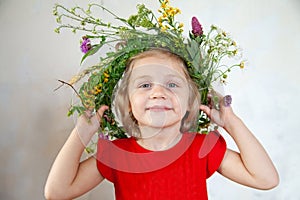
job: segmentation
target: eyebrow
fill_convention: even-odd
[[[148,79],[152,77],[148,75],[141,75],[143,76],[139,76],[135,78],[133,82],[135,83],[137,81],[141,79]]]
[[[181,75],[177,75],[169,74],[167,75],[166,76],[166,77],[171,78],[177,78],[184,81],[187,79],[183,76]]]
[[[183,76],[177,76],[173,74],[168,74],[164,77],[169,78],[175,78],[180,80],[184,82],[186,82],[186,78]],[[142,79],[149,79],[153,78],[149,75],[144,75],[136,77],[134,81],[133,81],[134,83],[139,80]]]

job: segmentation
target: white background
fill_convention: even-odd
[[[203,25],[206,31],[211,24],[216,24],[230,33],[243,49],[244,56],[248,61],[244,70],[235,69],[230,75],[224,93],[232,95],[234,109],[264,145],[274,162],[279,172],[281,181],[278,187],[269,191],[259,191],[242,186],[227,180],[216,173],[208,182],[210,200],[232,199],[295,200],[300,198],[298,190],[300,173],[297,169],[300,163],[299,126],[299,97],[300,69],[299,65],[300,45],[299,35],[300,31],[300,0],[237,0],[223,1],[219,0],[177,1],[173,0],[173,5],[181,8],[182,14],[177,18],[185,23],[185,30],[190,29],[190,20],[192,16],[197,16]],[[63,88],[55,92],[53,91],[59,84],[56,79],[67,80],[82,68],[98,60],[90,60],[81,66],[79,65],[82,54],[79,49],[80,34],[75,35],[68,31],[63,31],[58,35],[52,30],[56,27],[55,18],[52,14],[52,8],[55,2],[32,0],[23,1],[11,0],[0,0],[0,36],[1,40],[0,57],[1,64],[0,83],[0,131],[0,156],[1,160],[0,177],[0,199],[14,200],[21,199],[43,199],[43,189],[48,172],[53,161],[60,148],[68,136],[74,124],[73,119],[66,116],[72,93],[69,88]],[[151,8],[157,11],[158,1],[139,1],[135,0],[121,1],[98,0],[98,2],[125,17],[134,12],[136,3],[144,2]],[[113,199],[112,185],[106,181],[90,193],[79,199]],[[81,0],[62,0],[58,1],[70,8],[76,4],[86,6],[87,1]],[[235,148],[229,137],[225,136],[230,147]]]

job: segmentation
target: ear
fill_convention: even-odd
[[[132,110],[131,104],[129,102],[128,108],[128,112],[131,112]]]
[[[186,131],[185,129],[184,131],[184,127],[183,127],[186,120],[187,119],[188,119],[190,111],[188,110],[187,110],[181,121],[180,132],[182,133]]]
[[[190,112],[191,111],[187,110],[183,118],[182,117],[182,121],[185,121],[189,116]]]

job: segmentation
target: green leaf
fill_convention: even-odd
[[[69,110],[67,114],[68,117],[74,114],[74,112],[77,112],[80,116],[85,110],[85,108],[81,106],[72,106]]]
[[[88,38],[99,38],[106,37],[104,36],[100,35],[102,36],[96,35],[84,35]]]
[[[103,45],[103,43],[99,43],[101,44],[95,45],[83,56],[81,61],[80,64],[82,64],[82,63],[87,57],[92,55],[96,53]]]
[[[67,115],[69,117],[74,114],[75,110],[75,108],[73,107],[71,107],[68,112]]]
[[[91,154],[95,152],[95,149],[91,147],[86,147],[85,150],[88,154]]]
[[[116,19],[126,24],[127,24],[127,20],[123,18],[117,17],[116,18]]]

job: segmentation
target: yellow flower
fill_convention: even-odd
[[[232,45],[234,46],[238,46],[237,45],[235,41],[232,41]]]
[[[233,55],[237,55],[238,51],[236,48],[233,52]]]
[[[161,31],[163,32],[167,30],[167,27],[163,25],[161,27]]]
[[[184,24],[182,23],[180,23],[178,27],[179,29],[183,28]]]
[[[242,70],[245,66],[245,63],[246,62],[242,61],[239,66]]]
[[[102,90],[97,88],[96,88],[94,92],[95,96],[96,95],[102,92]]]
[[[169,0],[162,0],[161,3],[162,4],[169,4]]]
[[[181,10],[177,8],[176,9],[176,14],[181,14]]]
[[[172,7],[169,6],[165,8],[165,12],[168,17],[170,15],[168,14],[172,11]]]
[[[109,76],[109,74],[105,72],[103,74],[107,79]]]
[[[89,92],[93,95],[96,95],[102,92],[102,83],[101,83],[97,85],[93,87],[93,89]]]
[[[167,4],[163,2],[161,5],[161,8],[164,9],[167,7]]]
[[[163,20],[163,17],[161,15],[158,19],[158,23],[161,24]]]
[[[168,16],[174,17],[176,14],[181,13],[180,9],[169,6],[166,8],[165,9],[165,14]]]
[[[172,16],[176,15],[176,10],[172,8],[170,10],[171,17]]]
[[[108,78],[104,78],[104,82],[107,83],[109,79]]]

